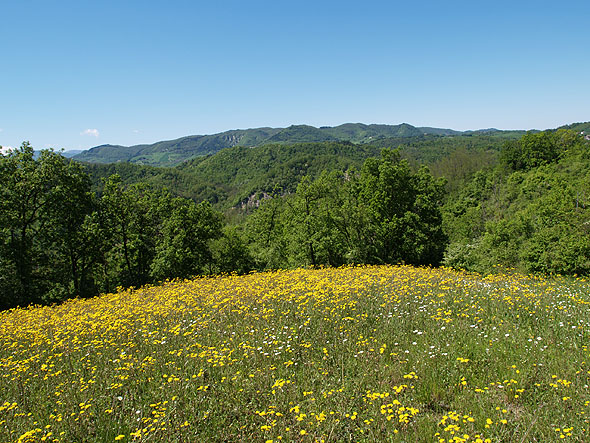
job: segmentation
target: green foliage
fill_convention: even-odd
[[[174,140],[158,142],[150,145],[139,145],[127,147],[123,146],[107,145],[98,146],[74,156],[76,160],[85,162],[102,163],[128,162],[146,165],[163,166],[175,165],[192,158],[212,154],[222,149],[241,144],[245,146],[257,145],[271,137],[281,130],[270,128],[259,128],[246,130],[233,130],[211,135],[201,135],[184,137]]]
[[[271,193],[276,187],[286,192],[294,192],[302,178],[307,175],[317,178],[323,170],[345,170],[353,166],[360,166],[365,159],[378,154],[379,149],[368,147],[362,147],[347,143],[327,142],[290,145],[269,145],[252,149],[240,147],[223,150],[216,155],[199,162],[195,165],[188,164],[180,169],[219,185],[224,184],[230,197],[226,205],[236,206],[247,205],[252,196],[260,192]]]
[[[584,135],[590,135],[590,122],[577,122],[579,123],[575,123],[559,127],[558,129],[568,129],[574,131],[578,133],[583,132],[586,134]]]
[[[450,156],[456,151],[465,151],[472,157],[486,156],[491,163],[495,163],[497,154],[505,141],[519,138],[522,133],[509,133],[499,132],[497,133],[469,133],[441,136],[426,134],[418,137],[404,138],[399,137],[393,138],[387,138],[371,141],[371,145],[381,148],[394,147],[398,148],[402,157],[407,159],[413,165],[426,164],[433,167],[433,171],[436,172],[435,165],[439,162]]]
[[[359,192],[364,208],[368,215],[368,225],[363,227],[364,244],[367,245],[366,256],[362,257],[363,261],[373,263],[389,263],[404,262],[421,265],[428,264],[437,264],[440,260],[446,244],[446,238],[442,230],[442,219],[440,207],[444,193],[444,181],[435,181],[425,166],[416,173],[412,173],[407,162],[400,159],[398,151],[383,150],[381,160],[368,159],[361,172]]]
[[[265,199],[260,205],[260,207],[249,216],[245,223],[248,242],[251,254],[257,269],[276,269],[288,267],[287,254],[286,221],[285,202],[277,193],[271,198]]]
[[[68,161],[54,151],[43,151],[36,159],[32,147],[26,141],[19,149],[0,156],[0,268],[0,307],[33,302],[38,303],[80,295],[87,284],[87,269],[86,264],[88,253],[81,224],[91,208],[90,182],[78,164]]]
[[[401,157],[407,159],[412,169],[418,169],[421,163],[429,164],[433,175],[447,178],[447,190],[454,192],[464,185],[476,171],[485,166],[494,164],[505,137],[486,135],[400,137],[387,140],[389,144],[379,140],[371,140],[371,145],[355,145],[351,143],[335,142],[292,144],[276,144],[250,148],[239,146],[224,149],[213,156],[196,158],[173,168],[157,168],[124,163],[106,165],[88,164],[87,168],[96,191],[102,192],[102,179],[113,174],[120,175],[124,184],[145,182],[157,188],[166,188],[175,195],[193,199],[197,202],[207,200],[218,209],[227,210],[232,207],[248,211],[259,199],[260,194],[269,193],[279,186],[285,192],[294,192],[303,176],[318,178],[322,171],[343,171],[353,167],[359,169],[367,158],[379,156],[383,146],[399,146]]]
[[[554,132],[528,133],[518,142],[506,145],[502,154],[503,166],[510,166],[508,170],[500,168],[477,173],[472,180],[445,204],[444,226],[452,240],[445,257],[445,264],[483,272],[491,272],[496,265],[519,268],[524,271],[541,273],[580,274],[590,273],[590,244],[587,225],[590,215],[586,194],[590,180],[590,164],[588,160],[588,143],[578,133],[561,129]]]
[[[296,266],[304,264],[314,266],[322,265],[339,266],[347,262],[346,255],[349,244],[346,240],[346,231],[342,228],[346,227],[346,220],[343,216],[342,209],[343,192],[347,192],[347,186],[343,181],[342,175],[337,172],[330,173],[323,173],[317,180],[313,181],[308,177],[304,177],[298,186],[296,194],[291,198],[286,199],[287,207],[286,228],[289,244],[288,251],[291,264]]]
[[[406,161],[401,160],[398,151],[383,150],[381,159],[367,159],[360,173],[350,170],[346,173],[325,173],[315,180],[306,177],[302,180],[294,194],[270,199],[249,217],[248,223],[254,251],[260,251],[259,266],[264,267],[338,265],[349,263],[390,263],[437,264],[441,259],[446,243],[446,238],[442,230],[442,219],[440,208],[444,191],[444,181],[435,180],[425,167],[413,174]]]
[[[570,147],[577,143],[579,138],[575,132],[570,130],[561,129],[554,132],[546,131],[537,133],[527,132],[520,140],[507,142],[503,145],[501,153],[501,161],[514,171],[521,170],[527,170],[558,161]]]
[[[312,126],[304,125],[293,125],[282,130],[268,139],[266,143],[308,143],[313,142],[336,141],[338,139],[328,134],[324,130],[316,128]]]
[[[213,259],[211,241],[221,236],[222,216],[213,210],[208,202],[197,204],[190,200],[172,197],[169,193],[156,190],[143,184],[124,186],[119,176],[115,175],[106,180],[99,206],[100,229],[105,240],[102,244],[102,291],[109,291],[118,286],[136,286],[171,278],[184,278],[211,272]]]
[[[123,185],[119,176],[115,175],[105,181],[105,187],[98,208],[101,225],[103,255],[104,279],[103,289],[108,292],[119,286],[136,286],[144,284],[150,281],[150,267],[155,255],[156,242],[159,231],[159,227],[163,221],[158,206],[159,196],[145,185],[138,184],[127,187]]]
[[[87,297],[114,290],[119,286],[138,286],[167,278],[187,277],[212,271],[213,262],[212,240],[221,237],[222,215],[214,211],[208,203],[197,204],[190,200],[172,197],[170,193],[152,188],[144,183],[125,185],[117,174],[104,180],[100,198],[94,198],[90,191],[90,179],[79,163],[73,162],[52,151],[43,151],[37,158],[27,142],[20,149],[0,156],[0,309],[33,303],[48,303],[72,297]]]
[[[213,243],[212,248],[214,268],[217,273],[233,273],[244,274],[249,272],[255,268],[255,262],[248,248],[248,244],[242,229],[235,226],[226,226],[223,231],[222,236]]]
[[[197,205],[192,202],[180,199],[176,199],[171,202],[171,210],[164,220],[161,230],[161,238],[156,247],[156,255],[152,264],[151,271],[152,276],[157,280],[168,278],[185,278],[212,271],[213,258],[210,241],[221,237],[222,219],[221,214],[214,212],[208,202],[203,202]]]
[[[266,193],[270,193],[276,188],[281,188],[286,192],[294,192],[303,176],[308,175],[314,178],[318,177],[323,170],[345,170],[351,167],[360,167],[366,158],[380,154],[378,148],[342,143],[326,142],[289,145],[276,144],[253,148],[239,147],[227,148],[213,156],[195,159],[175,168],[158,168],[122,163],[107,165],[88,165],[87,167],[97,193],[102,192],[102,179],[114,174],[120,175],[123,183],[127,185],[143,181],[159,189],[167,188],[173,194],[198,201],[207,200],[217,208],[226,210],[232,207],[248,209],[258,200],[257,196]]]
[[[225,134],[227,144],[275,139],[278,143],[256,147],[232,146],[214,155],[198,157],[177,167],[159,168],[122,163],[87,166],[88,176],[82,166],[48,150],[37,156],[26,142],[19,150],[0,156],[0,307],[56,301],[71,297],[86,297],[115,290],[119,286],[133,286],[208,273],[246,273],[253,269],[273,269],[302,266],[338,266],[349,263],[404,263],[427,265],[445,264],[487,273],[500,266],[541,273],[590,274],[590,204],[585,191],[590,188],[590,149],[584,135],[569,129],[526,133],[518,140],[512,140],[516,134],[492,130],[464,134],[416,135],[414,127],[349,124],[334,128],[295,126],[282,130],[239,131]],[[306,140],[321,136],[328,140],[342,138],[371,139],[372,146],[338,141],[290,144],[294,139]],[[379,149],[387,140],[399,143],[399,150]],[[433,167],[418,167],[416,163],[426,160]],[[226,210],[226,221],[214,208]],[[393,133],[397,138],[374,138]]]
[[[433,163],[430,168],[435,177],[443,177],[447,180],[446,188],[451,193],[457,192],[461,188],[473,177],[475,173],[496,163],[497,159],[497,152],[491,149],[487,150],[479,150],[471,151],[464,147],[460,146],[453,150],[446,156]]]

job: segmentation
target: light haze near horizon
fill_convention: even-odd
[[[26,139],[36,148],[84,149],[103,144],[133,145],[193,135],[264,126],[285,127],[294,124],[333,126],[349,122],[396,124],[402,123],[462,130],[494,127],[501,129],[544,129],[590,119],[590,57],[587,50],[590,39],[590,2],[410,2],[253,2],[222,1],[211,4],[203,2],[54,2],[5,2],[0,8],[0,59],[3,65],[0,75],[0,145],[17,147]]]

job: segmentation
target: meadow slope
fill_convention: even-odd
[[[590,286],[585,279],[551,279],[515,274],[484,277],[443,268],[435,269],[400,266],[368,266],[333,269],[282,271],[179,281],[82,300],[72,300],[53,307],[34,307],[0,312],[0,441],[179,441],[281,441],[506,442],[589,441],[587,416],[590,411],[588,344]]]

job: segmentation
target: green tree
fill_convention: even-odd
[[[213,254],[211,241],[219,238],[222,234],[223,220],[221,214],[213,210],[208,202],[197,204],[189,200],[177,198],[171,202],[170,212],[163,221],[161,232],[161,237],[157,245],[154,260],[151,266],[151,274],[155,279],[176,278],[185,278],[204,273],[211,273],[213,268]]]
[[[356,225],[362,230],[358,236],[365,245],[363,261],[370,263],[391,263],[404,262],[414,264],[439,264],[448,241],[442,230],[441,204],[444,193],[444,180],[435,180],[425,166],[413,174],[406,160],[401,160],[398,151],[382,150],[381,159],[368,159],[362,169],[358,184],[360,203],[367,215],[364,221]]]
[[[250,248],[250,252],[254,260],[257,269],[276,269],[288,267],[288,250],[287,225],[285,208],[286,206],[285,197],[281,197],[280,192],[274,192],[271,196],[261,201],[258,208],[247,218],[245,225],[246,234]]]
[[[48,206],[44,218],[45,225],[48,229],[43,244],[44,250],[52,252],[53,259],[49,271],[53,271],[53,282],[59,282],[59,286],[53,289],[53,299],[59,300],[74,296],[79,297],[96,295],[91,272],[91,267],[95,258],[95,239],[89,236],[86,221],[93,209],[93,197],[90,191],[90,180],[81,165],[72,161],[68,161],[63,168],[59,167],[54,171],[57,183],[53,190],[54,203]],[[65,292],[59,294],[59,287],[65,288]]]
[[[249,272],[255,268],[255,262],[249,250],[246,238],[239,226],[226,226],[223,230],[222,236],[213,243],[212,248],[215,271],[219,273],[233,273],[244,274]]]
[[[320,265],[338,266],[344,263],[345,244],[341,241],[341,233],[336,226],[334,204],[334,186],[338,181],[338,177],[323,173],[317,180],[313,181],[307,176],[303,177],[294,196],[287,200],[287,229],[289,245],[289,254],[293,265],[310,265],[314,267]]]
[[[439,264],[448,241],[442,229],[441,203],[444,192],[444,180],[435,180],[426,167],[413,174],[406,160],[401,160],[398,151],[384,150],[380,159],[367,159],[359,175],[354,169],[344,173],[323,173],[315,181],[305,176],[297,188],[296,193],[282,198],[274,198],[263,205],[248,220],[255,250],[260,250],[259,257],[264,258],[261,267],[339,265],[346,263],[388,263]]]
[[[67,297],[85,295],[80,283],[88,280],[88,269],[79,265],[88,257],[79,244],[83,221],[91,210],[90,183],[86,174],[78,164],[67,160],[53,150],[44,150],[36,157],[31,145],[25,141],[20,148],[0,156],[0,267],[3,275],[0,279],[1,303],[5,306],[56,301]]]
[[[118,175],[114,175],[105,180],[103,194],[100,200],[97,218],[99,222],[98,228],[103,241],[101,246],[102,278],[101,290],[106,291],[111,291],[117,286],[138,286],[151,281],[150,270],[152,262],[156,253],[156,243],[158,239],[159,227],[161,223],[161,212],[158,207],[161,195],[144,184],[136,184],[129,186],[125,186]]]
[[[524,272],[546,273],[583,274],[590,272],[590,241],[588,224],[590,208],[587,204],[586,190],[590,184],[590,169],[588,143],[578,134],[570,130],[558,130],[539,133],[527,133],[514,146],[503,153],[504,165],[509,167],[477,173],[467,185],[447,202],[445,213],[445,226],[452,240],[445,258],[445,264],[482,272],[492,272],[497,265],[516,268]]]
[[[575,131],[563,129],[556,131],[528,132],[519,140],[506,142],[503,146],[501,152],[500,157],[504,164],[514,171],[523,170],[528,170],[542,166],[551,163],[557,162],[565,153],[570,148],[580,142],[580,136]]]

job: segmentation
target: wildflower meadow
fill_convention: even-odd
[[[0,441],[39,442],[125,441],[218,442],[507,442],[588,441],[590,355],[588,351],[590,286],[584,278],[544,278],[513,273],[484,276],[442,268],[433,269],[404,266],[360,266],[314,270],[304,269],[172,281],[155,286],[125,290],[89,299],[74,299],[55,306],[20,308],[0,312]]]

